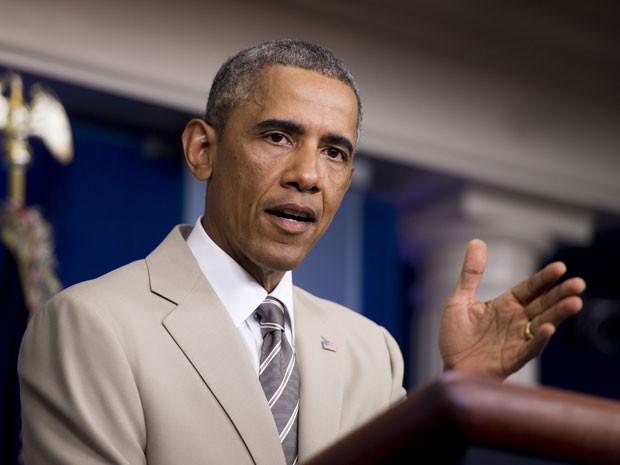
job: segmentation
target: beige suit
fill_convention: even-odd
[[[96,279],[67,288],[36,313],[25,334],[19,359],[25,460],[27,465],[77,464],[222,465],[284,465],[284,458],[274,423],[259,382],[234,325],[202,273],[184,241],[192,227],[180,225],[149,256]],[[294,293],[297,354],[301,378],[299,433],[299,457],[303,461],[356,426],[361,424],[404,397],[402,356],[394,340],[383,328],[354,312],[295,288]],[[322,337],[331,342],[337,351],[324,350]]]

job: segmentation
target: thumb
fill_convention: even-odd
[[[481,239],[472,239],[468,244],[462,268],[460,273],[455,291],[456,293],[463,291],[471,296],[475,296],[483,275],[487,261],[487,246]]]

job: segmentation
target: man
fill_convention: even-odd
[[[385,330],[357,313],[293,287],[291,274],[328,227],[351,181],[361,119],[361,105],[355,81],[339,58],[315,45],[289,40],[264,43],[241,52],[224,63],[211,88],[205,119],[191,119],[181,137],[188,166],[197,179],[208,181],[204,214],[193,226],[177,226],[147,258],[61,292],[36,313],[24,337],[19,364],[23,410],[23,433],[26,464],[287,464],[301,462],[403,398],[403,358],[394,340]],[[487,260],[484,242],[471,240],[456,288],[444,310],[439,342],[446,369],[462,369],[505,377],[542,352],[558,324],[580,310],[584,282],[577,277],[549,289],[566,271],[562,263],[554,263],[490,302],[479,302],[474,296]],[[263,360],[263,348],[274,358],[288,353],[284,380],[275,381],[275,395],[264,378],[273,360]],[[263,310],[263,301],[286,320],[271,324]],[[267,332],[269,327],[284,328],[283,332]]]

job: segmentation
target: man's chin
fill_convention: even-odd
[[[267,270],[284,273],[292,270],[298,267],[307,255],[308,251],[306,250],[300,250],[300,248],[283,245],[275,245],[272,250],[264,254],[264,259],[262,262],[262,267]]]

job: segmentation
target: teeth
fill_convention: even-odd
[[[283,213],[290,216],[302,218],[307,218],[307,216],[306,214],[293,211],[289,210],[283,210]]]

